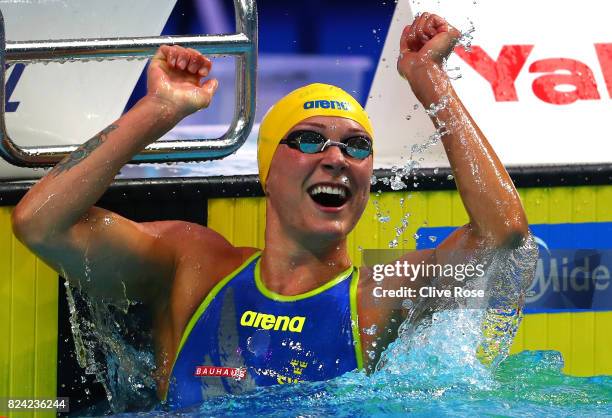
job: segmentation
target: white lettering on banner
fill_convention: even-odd
[[[531,285],[527,293],[528,295],[526,299],[527,303],[534,303],[550,291],[556,293],[601,291],[605,290],[609,287],[611,275],[610,271],[606,265],[599,265],[594,268],[590,264],[589,258],[585,256],[583,265],[578,265],[570,269],[568,265],[569,259],[563,256],[560,260],[551,256],[547,261],[548,271],[548,277],[545,273],[545,261],[540,258],[537,263],[534,280]]]

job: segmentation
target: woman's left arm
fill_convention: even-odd
[[[441,140],[449,160],[460,195],[469,217],[469,223],[456,231],[440,245],[439,249],[475,248],[484,246],[503,247],[515,247],[528,233],[528,222],[518,194],[507,172],[489,143],[457,95],[442,64],[452,51],[461,33],[436,14],[423,13],[404,29],[401,39],[398,71],[409,83],[416,96],[426,109],[435,110],[429,114],[439,132],[443,133]]]

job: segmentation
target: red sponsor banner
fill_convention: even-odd
[[[246,375],[246,369],[244,368],[223,367],[215,366],[197,366],[194,372],[194,376],[201,377],[211,376],[212,377],[223,377],[232,378],[238,380],[242,380]]]

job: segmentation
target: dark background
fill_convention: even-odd
[[[260,55],[271,54],[287,54],[341,56],[364,56],[370,58],[374,65],[366,74],[363,87],[370,86],[384,43],[396,4],[394,0],[337,0],[329,1],[313,0],[292,2],[284,0],[257,0],[259,30],[258,47]],[[213,25],[201,22],[195,2],[205,3],[209,0],[177,0],[176,5],[162,33],[164,35],[206,34],[214,33]],[[233,1],[220,0],[227,21],[221,25],[235,30]],[[146,80],[143,73],[126,107],[128,110],[145,92]],[[365,106],[366,94],[362,93],[358,100]],[[368,89],[362,88],[362,92]]]

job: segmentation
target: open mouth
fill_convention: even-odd
[[[350,191],[345,186],[339,185],[335,185],[317,184],[308,189],[308,193],[313,200],[318,204],[325,207],[339,207],[345,204],[350,199]]]

